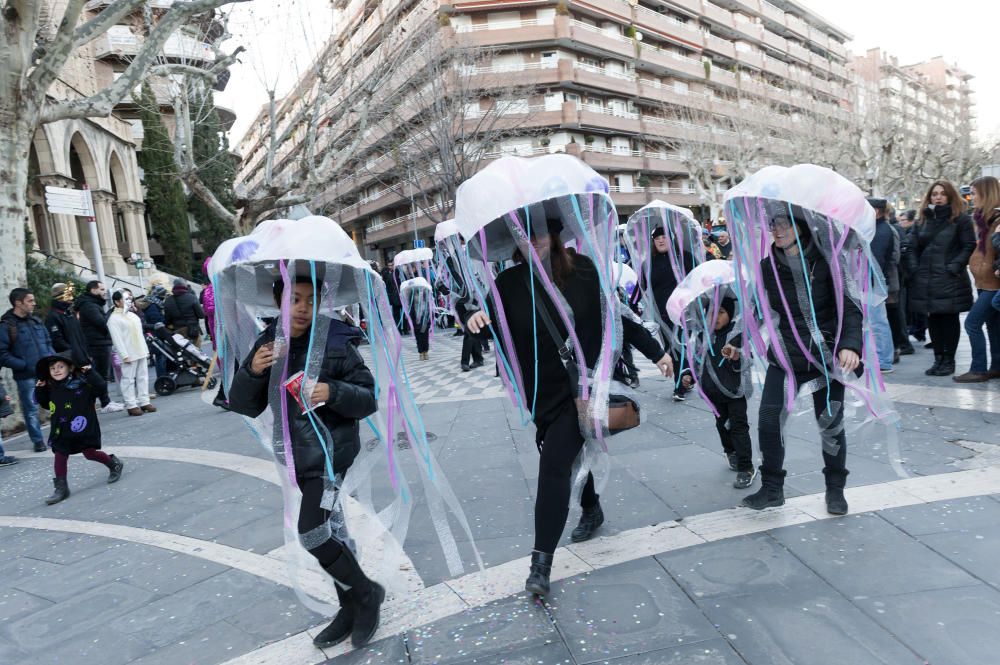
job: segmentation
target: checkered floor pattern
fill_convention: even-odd
[[[501,379],[495,376],[493,351],[484,354],[484,366],[468,372],[462,372],[460,364],[462,337],[454,337],[452,330],[436,329],[431,340],[429,360],[420,361],[414,338],[410,335],[403,337],[403,354],[405,371],[416,402],[420,404],[487,399],[506,395]],[[362,347],[362,352],[368,360],[371,351],[368,347]]]

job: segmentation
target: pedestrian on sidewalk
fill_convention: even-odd
[[[573,466],[585,443],[577,407],[576,392],[560,354],[567,331],[548,293],[536,273],[542,269],[525,258],[526,247],[514,256],[516,265],[497,275],[496,287],[500,302],[489,301],[487,310],[471,314],[467,324],[472,333],[480,334],[490,322],[505,319],[516,357],[523,383],[525,405],[530,409],[536,428],[536,444],[540,452],[537,497],[535,505],[535,538],[526,590],[540,596],[548,595],[554,552],[564,531],[569,511]],[[565,247],[560,237],[564,225],[556,206],[546,205],[542,215],[540,205],[535,224],[527,230],[534,253],[551,273],[550,278],[572,312],[573,328],[588,368],[596,367],[602,349],[604,320],[599,273],[592,259]],[[672,359],[642,325],[627,314],[619,316],[624,342],[636,347],[668,377],[673,373]],[[592,473],[588,473],[581,496],[582,516],[571,537],[575,543],[590,539],[605,520]],[[558,340],[549,332],[546,318],[552,321],[563,339]]]
[[[216,365],[219,370],[219,388],[213,400],[213,405],[224,410],[229,410],[225,390],[224,380],[221,369],[221,360],[217,357],[218,352],[216,322],[215,318],[216,310],[213,284],[209,281],[203,289],[200,295],[200,302],[205,315],[207,328],[213,351],[216,355]],[[207,280],[209,265],[213,257],[208,256],[203,263],[203,272]]]
[[[255,419],[270,407],[278,430],[286,421],[293,459],[284,461],[294,469],[295,480],[301,494],[298,523],[299,541],[334,580],[341,609],[331,623],[313,639],[315,646],[329,648],[350,637],[356,649],[371,640],[378,626],[385,589],[364,573],[353,550],[337,495],[344,477],[360,451],[359,421],[376,412],[375,380],[356,347],[364,335],[360,329],[315,311],[313,278],[293,275],[289,280],[291,291],[288,310],[268,325],[234,375],[228,396],[231,411]],[[268,401],[273,368],[280,358],[290,376],[307,370],[308,351],[323,349],[316,383],[297,398],[290,389],[281,389],[280,399]],[[282,277],[273,283],[274,303],[281,309],[286,286]],[[276,352],[275,345],[280,320],[288,321],[288,339],[282,338],[285,348]],[[325,340],[312,340],[314,319],[318,329],[328,329]],[[328,478],[327,462],[332,463],[333,479]]]
[[[910,241],[915,247],[909,254],[909,273],[913,275],[910,305],[916,311],[926,314],[935,358],[933,365],[924,372],[929,376],[949,376],[955,372],[955,357],[961,333],[959,314],[971,310],[973,303],[972,287],[967,269],[969,260],[977,246],[975,230],[971,219],[966,212],[966,204],[952,183],[942,180],[931,184],[921,204],[921,219],[911,232]]]
[[[164,302],[169,295],[164,285],[156,284],[151,287],[147,296],[144,300],[145,333],[154,333],[157,325],[161,324],[165,325]],[[150,352],[153,356],[156,377],[158,378],[166,374],[168,370],[166,358],[162,354]]]
[[[898,297],[898,276],[899,242],[886,216],[887,200],[879,198],[869,198],[868,203],[874,208],[876,217],[875,235],[870,245],[872,254],[879,266],[887,289],[887,299]],[[881,372],[885,374],[894,372],[895,348],[893,330],[890,321],[886,303],[880,303],[871,308],[870,318]]]
[[[114,309],[109,319],[108,324],[114,347],[121,361],[121,388],[127,411],[130,416],[141,416],[145,412],[155,412],[157,408],[150,404],[148,385],[148,350],[141,321],[132,310],[132,297],[127,291],[116,291],[112,297]]]
[[[972,357],[969,371],[952,379],[959,383],[977,383],[1000,377],[1000,313],[992,305],[1000,290],[1000,277],[996,276],[994,266],[998,258],[992,239],[1000,226],[1000,182],[993,176],[984,176],[971,182],[972,203],[977,245],[969,259],[968,267],[973,276],[978,295],[964,322],[964,326],[970,342]],[[986,338],[982,332],[985,325],[989,341],[989,360],[986,349]]]
[[[111,312],[106,312],[107,296],[107,290],[104,284],[95,279],[87,283],[85,292],[78,297],[75,304],[81,326],[88,345],[88,354],[92,362],[93,369],[107,382],[112,379],[112,370],[111,359],[112,343],[110,333],[107,326],[107,320]],[[105,404],[102,396],[102,405]]]
[[[718,413],[715,417],[715,423],[730,469],[736,472],[733,488],[745,489],[750,487],[757,475],[752,456],[753,452],[748,419],[748,404],[742,385],[742,367],[741,356],[742,336],[735,328],[737,300],[731,297],[723,297],[720,302],[709,350],[698,381],[703,392]],[[681,379],[689,391],[695,382],[690,375]],[[707,303],[704,314],[706,321],[711,319],[711,303]]]
[[[475,335],[467,328],[467,322],[472,313],[479,310],[471,282],[473,278],[466,264],[466,249],[457,228],[453,222],[445,222],[438,225],[435,234],[435,239],[443,276],[447,276],[447,288],[450,295],[459,326],[455,336],[464,336],[460,358],[460,367],[464,373],[484,365],[481,335]]]
[[[2,442],[2,420],[14,413],[11,403],[11,397],[7,394],[2,382],[0,380],[0,466],[9,466],[17,463],[17,458],[6,454],[3,448]]]
[[[917,211],[913,209],[908,209],[901,214],[899,220],[901,247],[900,267],[903,290],[901,294],[901,303],[904,309],[907,334],[923,344],[926,340],[927,325],[926,315],[914,311],[910,304],[913,276],[909,271],[911,264],[910,253],[916,251],[916,247],[911,235],[915,230]],[[929,344],[924,348],[930,348]]]
[[[421,361],[428,361],[429,355],[430,335],[434,319],[433,293],[429,282],[423,277],[419,276],[403,281],[400,286],[400,295],[403,305],[405,318],[411,323],[418,353]]]
[[[43,357],[36,365],[35,396],[38,403],[49,408],[51,416],[51,428],[49,442],[55,456],[54,465],[54,493],[46,499],[46,504],[53,505],[71,496],[68,481],[68,460],[70,455],[82,453],[86,459],[104,464],[109,470],[108,483],[115,483],[120,479],[124,465],[116,456],[101,452],[101,432],[94,402],[102,390],[103,379],[89,366],[77,367],[70,353],[64,352]]]
[[[46,448],[34,396],[35,366],[39,360],[54,353],[49,335],[44,323],[34,315],[36,302],[33,292],[26,288],[19,287],[12,290],[9,295],[10,309],[0,317],[0,367],[11,368],[17,387],[19,400],[27,431],[35,452],[44,452]]]
[[[164,314],[167,327],[177,333],[187,337],[199,349],[201,344],[201,328],[200,321],[205,318],[205,313],[197,298],[183,279],[178,278],[174,281],[171,295],[167,297],[164,303]]]

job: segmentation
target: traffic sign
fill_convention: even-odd
[[[95,216],[91,194],[89,190],[83,190],[46,186],[45,191],[46,204],[50,213],[75,215],[76,216],[91,217]]]

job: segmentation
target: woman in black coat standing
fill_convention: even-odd
[[[955,372],[955,355],[960,338],[959,313],[971,310],[974,298],[969,275],[966,266],[976,246],[975,230],[964,201],[955,187],[949,181],[935,181],[929,188],[921,204],[921,216],[919,222],[912,227],[907,238],[910,284],[910,310],[927,316],[935,357],[934,363],[924,374],[931,376],[948,376]]]
[[[586,442],[580,427],[574,386],[560,356],[560,345],[547,330],[541,308],[545,308],[561,336],[567,335],[563,322],[538,278],[532,283],[529,263],[522,261],[498,275],[496,284],[523,379],[526,403],[531,406],[540,456],[537,500],[535,506],[535,542],[526,590],[540,596],[548,594],[553,555],[568,518],[573,463]],[[547,221],[548,233],[531,234],[531,242],[540,260],[551,265],[552,280],[572,310],[575,333],[588,368],[596,365],[601,351],[603,322],[599,276],[595,265],[589,258],[565,248],[559,234],[562,229],[562,219],[550,216]],[[634,346],[656,364],[665,376],[671,376],[673,369],[671,358],[640,323],[623,315],[623,344]],[[583,516],[571,539],[576,543],[590,538],[604,520],[593,477],[589,474],[581,498]],[[487,305],[491,315],[479,310],[469,317],[467,325],[472,334],[478,334],[495,318],[496,304],[491,302]]]

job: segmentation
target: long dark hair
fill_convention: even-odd
[[[552,269],[552,274],[555,284],[561,289],[564,287],[574,270],[575,250],[567,249],[562,243],[558,234],[550,234],[550,240],[551,244],[549,257]]]
[[[937,180],[929,186],[922,200],[920,208],[921,221],[925,221],[923,218],[926,211],[930,204],[931,194],[935,187],[941,186],[948,201],[951,211],[951,215],[950,222],[954,222],[967,211],[965,202],[954,185],[950,182],[946,180]]]

